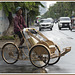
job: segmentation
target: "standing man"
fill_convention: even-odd
[[[20,39],[20,42],[19,47],[20,45],[21,47],[24,42],[24,40],[20,31],[22,31],[24,27],[25,29],[26,27],[25,22],[23,17],[22,14],[22,8],[21,7],[17,7],[16,10],[16,15],[14,19],[14,30],[15,34],[17,34],[18,35]]]

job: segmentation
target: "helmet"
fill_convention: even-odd
[[[21,7],[17,7],[16,10],[17,11],[19,11],[19,9],[23,9]]]

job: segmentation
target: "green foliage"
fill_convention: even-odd
[[[37,16],[39,13],[39,6],[40,4],[43,8],[44,6],[39,2],[0,2],[0,9],[2,9],[2,6],[4,10],[7,16],[8,16],[9,12],[15,13],[15,11],[16,7],[21,6],[19,7],[25,8],[32,13],[29,14],[32,15],[30,14],[35,15],[31,12],[33,11]]]
[[[3,2],[1,3],[4,10],[7,16],[9,15],[9,12],[13,12],[15,7],[14,4],[14,2]]]
[[[28,15],[31,17],[33,18],[31,19],[35,19],[36,16],[39,15],[39,5],[43,7],[45,7],[39,2],[0,2],[0,9],[2,9],[2,6],[7,17],[8,15],[9,17],[9,12],[14,13],[16,12],[16,7],[20,6],[21,7],[23,8],[24,12],[23,11],[23,16],[25,16],[25,9],[29,10],[28,11]]]
[[[15,39],[14,36],[2,36],[1,35],[0,40],[14,40]]]
[[[2,8],[2,3],[0,1],[0,11]]]
[[[54,18],[58,18],[64,16],[62,17],[66,16],[71,17],[72,15],[72,11],[75,11],[75,2],[58,2],[52,6],[50,6],[48,10],[43,16],[45,18],[50,17]]]

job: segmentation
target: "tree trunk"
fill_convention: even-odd
[[[8,18],[9,22],[9,26],[6,31],[3,32],[3,35],[9,35],[7,36],[13,35],[14,31],[14,19],[11,12],[9,12]]]
[[[11,12],[10,11],[8,16],[9,24],[10,25],[11,25],[13,17]]]

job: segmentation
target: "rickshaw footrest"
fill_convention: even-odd
[[[68,47],[64,48],[60,55],[61,56],[63,56],[67,53],[71,51],[71,47]]]

